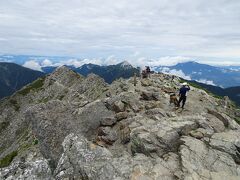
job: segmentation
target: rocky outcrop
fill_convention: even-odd
[[[180,84],[179,78],[163,74],[152,74],[150,78],[138,80],[135,87],[132,78],[127,80],[119,79],[109,86],[99,77],[92,74],[85,78],[65,67],[60,67],[54,72],[41,80],[40,85],[32,89],[30,85],[24,88],[24,93],[17,93],[13,96],[0,102],[0,146],[0,179],[101,179],[117,180],[164,179],[174,180],[181,179],[187,180],[198,179],[202,180],[233,179],[240,179],[240,143],[238,139],[240,132],[239,124],[235,121],[239,112],[229,103],[227,107],[223,107],[220,101],[209,95],[205,91],[192,87],[189,93],[185,110],[177,109],[168,103],[170,94],[176,91]]]
[[[182,140],[184,143],[180,147],[181,163],[185,179],[217,179],[221,180],[228,179],[239,179],[240,172],[239,169],[239,165],[235,163],[233,158],[227,153],[213,148],[202,141],[189,137],[183,137]]]
[[[39,179],[45,179],[52,180],[54,179],[51,172],[48,161],[45,158],[41,157],[35,158],[36,154],[32,153],[28,153],[26,160],[25,158],[21,158],[21,159],[12,163],[9,167],[1,169],[0,174],[0,179],[14,180],[19,179],[19,180],[24,179],[28,180]]]

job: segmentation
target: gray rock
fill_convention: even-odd
[[[190,132],[190,136],[194,137],[198,139],[200,139],[204,137],[204,134],[202,132],[195,130]]]
[[[206,144],[199,140],[188,137],[185,137],[181,140],[185,143],[180,147],[180,151],[181,159],[182,169],[184,173],[185,179],[211,179],[213,173],[215,177],[219,176],[222,174],[228,179],[240,177],[239,167],[238,166],[230,155],[224,152],[209,148]]]
[[[229,154],[234,158],[235,162],[239,164],[240,162],[240,138],[239,140],[240,135],[240,131],[227,131],[229,132],[216,133],[212,136],[210,140],[210,144],[212,147],[221,151],[223,151]]]
[[[106,126],[110,126],[114,125],[117,121],[118,119],[114,117],[107,117],[101,120],[101,125]]]
[[[145,100],[149,101],[152,100],[159,100],[160,98],[160,94],[156,92],[153,92],[143,91],[141,94],[142,99]]]
[[[53,169],[63,151],[61,144],[63,141],[66,135],[72,132],[77,132],[85,135],[91,138],[96,134],[98,128],[103,120],[107,117],[113,117],[113,113],[106,108],[102,102],[98,101],[89,104],[82,109],[79,110],[77,114],[73,114],[71,108],[60,101],[51,101],[45,104],[40,104],[33,107],[27,110],[26,117],[32,123],[32,127],[35,134],[40,143],[40,149],[44,156],[44,157],[52,159]]]
[[[115,116],[118,121],[125,119],[128,117],[128,113],[126,112],[120,112],[115,115],[117,116]]]
[[[54,173],[57,179],[71,178],[78,179],[97,179],[101,180],[110,179],[114,179],[116,172],[111,162],[112,154],[106,149],[91,143],[87,141],[84,137],[80,136],[76,136],[71,134],[66,137],[63,143],[64,152],[61,157]]]
[[[98,138],[99,140],[104,142],[105,143],[110,145],[114,143],[118,138],[117,132],[115,130],[110,127],[100,127],[98,130]]]
[[[226,127],[227,127],[233,130],[240,130],[240,126],[233,120],[225,114],[223,113],[210,110],[208,110],[209,113],[215,116],[220,120],[222,121],[225,126]]]
[[[0,179],[13,180],[19,180],[23,179],[30,180],[52,180],[54,179],[52,175],[51,170],[46,159],[42,158],[36,158],[38,159],[33,159],[22,162],[18,161],[13,163],[8,167],[0,169]]]

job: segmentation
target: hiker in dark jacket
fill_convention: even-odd
[[[187,84],[186,82],[182,84],[182,86],[179,91],[179,95],[180,97],[178,103],[178,107],[180,107],[180,104],[182,100],[182,109],[184,109],[185,101],[186,103],[187,93],[190,89],[190,88]]]

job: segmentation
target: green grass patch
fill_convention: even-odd
[[[51,99],[47,97],[39,100],[38,99],[38,103],[46,103]]]
[[[44,78],[40,78],[35,81],[27,86],[23,89],[22,88],[19,92],[18,90],[18,93],[25,96],[26,95],[31,91],[37,91],[41,89],[44,84],[45,76]]]
[[[0,125],[0,133],[8,127],[10,123],[8,121],[6,122],[1,122]]]
[[[36,139],[33,141],[33,145],[37,145],[39,143],[38,139]]]
[[[20,106],[17,101],[18,100],[12,99],[11,98],[9,102],[13,105],[13,106],[15,110],[15,111],[19,111],[20,107]]]
[[[236,117],[234,118],[237,123],[240,124],[240,117]]]
[[[10,165],[10,164],[14,158],[16,155],[17,157],[18,152],[16,151],[15,151],[11,152],[11,153],[7,155],[3,158],[0,160],[0,168],[6,167]]]
[[[60,100],[62,100],[64,97],[64,95],[62,95],[57,98]]]
[[[218,99],[223,99],[223,97],[215,94],[211,92],[205,88],[193,82],[187,81],[183,79],[179,79],[181,80],[178,82],[182,83],[186,82],[191,86],[196,88],[201,89],[205,91],[210,95]]]

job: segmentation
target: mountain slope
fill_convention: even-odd
[[[0,99],[3,97],[8,96],[12,94],[27,84],[30,83],[38,78],[43,76],[45,74],[44,73],[37,71],[32,70],[13,63],[10,63],[0,62]]]
[[[240,86],[240,71],[235,70],[231,67],[227,68],[228,67],[216,67],[204,64],[202,64],[191,61],[191,62],[180,63],[176,65],[172,66],[165,66],[155,67],[156,70],[162,72],[168,73],[183,74],[183,76],[188,77],[192,80],[198,81],[199,82],[206,83],[218,86],[224,87],[224,88],[236,86]]]
[[[202,88],[211,93],[214,95],[221,96],[223,98],[225,96],[227,96],[234,102],[239,106],[240,106],[240,86],[227,88],[223,88],[216,86],[214,86],[202,83],[195,81],[184,80],[182,81],[186,81],[193,85],[195,85]]]
[[[150,79],[138,79],[135,87],[132,79],[119,79],[110,85],[97,75],[90,74],[86,77],[82,76],[66,67],[59,67],[51,74],[39,79],[21,89],[12,96],[4,99],[0,103],[0,179],[91,179],[95,180],[118,179],[126,180],[131,179],[200,179],[206,177],[205,179],[239,179],[240,175],[239,170],[239,143],[240,127],[236,122],[240,112],[230,101],[217,99],[208,94],[203,90],[192,87],[187,99],[186,110],[177,109],[169,104],[169,93],[177,91],[181,83],[179,78],[163,74],[152,74]]]

